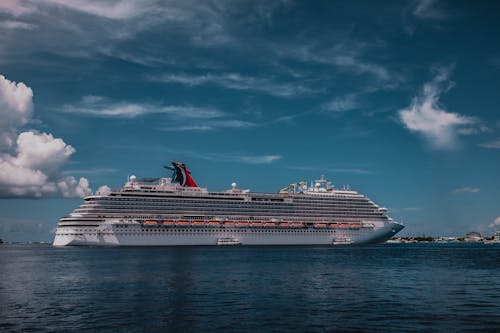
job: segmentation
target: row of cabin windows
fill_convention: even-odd
[[[166,202],[187,203],[206,202],[202,198],[184,199],[175,199],[168,197],[158,199],[150,198],[134,198],[112,197],[105,197],[95,201],[86,201],[86,203],[104,202],[109,201],[119,201],[121,202],[132,201],[132,202],[136,201],[161,202]],[[369,201],[365,198],[334,198],[329,197],[327,201],[325,197],[325,199],[319,200],[312,198],[301,198],[298,200],[294,200],[293,203],[301,204],[306,203],[322,204],[335,203],[348,203],[352,202],[361,203],[369,203]],[[283,205],[284,203],[282,199],[274,199],[262,201],[260,200],[253,200],[254,198],[251,199],[253,204],[258,204],[261,202],[266,205]],[[215,201],[217,200],[211,200],[210,203],[231,203],[225,200]],[[239,201],[234,202],[239,204]]]

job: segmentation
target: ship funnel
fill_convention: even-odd
[[[198,186],[191,176],[191,175],[190,171],[186,168],[185,164],[181,162],[172,162],[174,173],[172,177],[172,182],[178,182],[181,186],[188,187],[198,187]]]

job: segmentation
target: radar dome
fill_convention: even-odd
[[[131,175],[129,178],[130,181],[135,181],[136,180],[136,176],[135,175]]]

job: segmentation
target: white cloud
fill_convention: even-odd
[[[415,4],[413,11],[414,16],[420,19],[437,20],[441,20],[446,18],[449,16],[436,0],[418,0]]]
[[[339,97],[335,98],[327,103],[323,106],[324,110],[328,111],[337,112],[341,112],[353,110],[357,109],[361,106],[358,100],[357,95],[353,94],[349,94],[342,97]]]
[[[11,20],[7,20],[5,21],[0,21],[0,28],[7,29],[15,29],[26,30],[30,30],[37,29],[35,25],[20,21]]]
[[[480,188],[476,187],[466,186],[468,187],[458,188],[454,190],[453,189],[453,193],[457,194],[462,193],[478,193],[480,192]]]
[[[18,153],[17,158],[17,164],[23,167],[41,171],[45,174],[50,175],[56,174],[61,166],[66,163],[69,158],[76,150],[71,146],[66,144],[62,139],[53,137],[52,134],[29,132],[22,132],[17,139],[17,149]]]
[[[195,125],[170,126],[172,125],[160,128],[158,130],[175,132],[184,131],[210,131],[227,128],[248,128],[258,126],[258,124],[251,122],[241,120],[231,119],[222,119],[218,120],[204,120],[203,123]]]
[[[8,80],[2,75],[0,75],[0,149],[11,148],[15,140],[15,132],[17,128],[26,124],[27,124],[31,117],[33,109],[33,105],[32,101],[33,95],[33,91],[22,82],[18,83]]]
[[[276,45],[272,47],[279,56],[286,58],[293,58],[305,62],[310,62],[334,66],[358,74],[367,74],[381,81],[387,81],[393,78],[386,67],[365,59],[366,55],[368,49],[379,46],[376,44],[372,45],[360,42],[344,42],[340,41],[334,46],[330,48],[326,48],[318,47],[314,45],[306,43],[299,45]]]
[[[78,181],[73,177],[65,177],[57,182],[57,187],[64,197],[70,198],[75,197],[84,197],[90,195],[92,191],[89,187],[89,183],[87,179],[83,177]]]
[[[498,217],[488,226],[491,228],[499,228],[500,226],[500,217]]]
[[[31,2],[22,0],[3,0],[1,1],[0,2],[0,13],[6,13],[14,16],[18,16],[33,13],[36,9],[36,7]]]
[[[13,29],[7,34],[0,34],[0,62],[14,62],[18,64],[23,60],[35,66],[33,54],[40,54],[46,52],[68,58],[113,57],[150,66],[176,62],[191,68],[194,58],[196,62],[206,60],[206,56],[200,56],[196,51],[180,58],[165,50],[162,46],[180,43],[203,48],[222,46],[246,46],[245,42],[235,34],[244,28],[259,26],[263,22],[269,22],[273,14],[283,5],[283,1],[275,1],[256,3],[246,1],[214,0],[203,1],[189,0],[48,0],[1,0],[0,5],[0,15],[11,21],[20,21],[38,28],[36,34],[23,31],[29,26],[16,23],[7,24]],[[136,42],[138,38],[148,40],[147,46],[130,46],[129,42]],[[161,34],[150,34],[156,28]],[[39,62],[46,62],[41,59],[35,59]]]
[[[461,135],[474,135],[479,134],[485,132],[491,132],[491,129],[488,127],[484,125],[480,125],[476,127],[467,127],[459,128],[457,129],[457,133]]]
[[[95,1],[91,0],[41,0],[40,2],[44,4],[56,6],[88,14],[102,17],[110,19],[129,19],[142,14],[151,6],[152,1],[142,0],[138,1],[134,0]]]
[[[500,138],[498,138],[494,140],[481,143],[480,143],[477,145],[484,148],[499,149],[500,149]]]
[[[444,21],[457,16],[456,10],[452,7],[448,7],[445,1],[437,0],[411,0],[405,8],[402,17],[403,28],[410,35],[414,34],[419,24],[423,22],[428,26],[440,29],[442,29],[441,23]]]
[[[72,169],[63,171],[62,174],[66,175],[71,174],[87,174],[94,175],[101,174],[114,173],[118,171],[117,169],[111,168],[92,168],[90,169]]]
[[[263,156],[239,156],[235,159],[243,163],[252,164],[267,164],[272,163],[281,159],[283,157],[279,155],[267,155]]]
[[[89,95],[91,96],[84,96],[77,104],[67,104],[55,110],[62,112],[77,114],[84,116],[91,116],[107,118],[133,118],[153,114],[163,114],[168,120],[168,124],[163,127],[157,127],[158,130],[165,131],[210,131],[225,128],[248,128],[258,126],[254,122],[237,119],[232,119],[228,118],[229,114],[212,107],[198,107],[190,105],[176,105],[164,106],[156,104],[123,102],[116,101],[106,97]]]
[[[441,68],[436,76],[432,81],[425,84],[421,95],[414,98],[412,103],[409,108],[403,109],[398,112],[399,118],[406,128],[412,132],[420,134],[435,148],[444,150],[456,147],[457,137],[460,133],[459,130],[466,128],[468,129],[467,133],[462,134],[472,134],[470,128],[474,126],[481,127],[477,118],[462,115],[444,110],[439,103],[440,94],[451,88],[453,84],[448,80],[449,70]]]
[[[101,186],[97,189],[96,194],[99,195],[106,195],[112,192],[111,188],[106,185],[102,185],[104,186]]]
[[[245,90],[262,92],[273,96],[284,97],[293,97],[318,92],[303,85],[276,81],[271,78],[261,77],[245,76],[238,73],[228,73],[214,74],[210,73],[201,75],[191,75],[183,73],[178,74],[170,73],[165,73],[159,76],[149,78],[152,80],[167,83],[176,83],[188,86],[196,86],[210,84],[234,90]]]
[[[68,104],[62,106],[58,111],[69,113],[92,116],[112,118],[133,118],[144,115],[151,114],[164,114],[176,118],[206,119],[222,117],[224,113],[214,108],[204,107],[197,107],[189,105],[177,106],[164,106],[145,103],[132,103],[116,101],[106,97],[89,95],[91,96],[84,96],[80,102],[74,105]]]
[[[289,166],[290,169],[302,171],[310,171],[320,173],[348,173],[353,174],[366,175],[373,174],[373,172],[369,170],[363,168],[351,167],[335,167],[329,166],[325,167],[315,166]]]
[[[36,12],[48,7],[53,7],[87,14],[100,17],[119,20],[124,19],[129,19],[142,14],[151,7],[154,1],[148,0],[110,0],[106,1],[86,0],[3,0],[0,3],[0,12],[6,13],[15,16],[20,16]]]
[[[199,154],[194,154],[199,158],[215,161],[230,162],[234,162],[246,164],[269,164],[279,160],[283,157],[279,155],[252,155],[232,153],[201,153]]]
[[[72,146],[68,145],[60,138],[54,138],[52,134],[42,133],[34,131],[25,131],[17,134],[18,128],[29,123],[33,111],[32,90],[23,83],[15,83],[0,75],[0,127],[2,134],[3,144],[0,148],[0,197],[35,197],[52,196],[75,197],[88,195],[91,191],[87,179],[81,178],[77,181],[73,176],[62,176],[60,170],[75,150]]]
[[[59,169],[66,163],[70,156],[75,150],[72,146],[68,145],[61,139],[55,138],[50,134],[29,131],[20,133],[17,139],[17,155],[4,154],[0,155],[0,197],[36,197],[51,196],[78,197],[87,195],[91,193],[87,178],[82,178],[78,181],[72,176],[61,177]]]

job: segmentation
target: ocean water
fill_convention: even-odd
[[[500,332],[500,246],[476,244],[388,244],[362,247],[222,247],[106,248],[54,248],[48,245],[0,245],[0,332],[50,332],[54,331],[125,332],[208,332],[212,331],[257,332],[330,332],[334,331],[359,332],[437,332]]]

